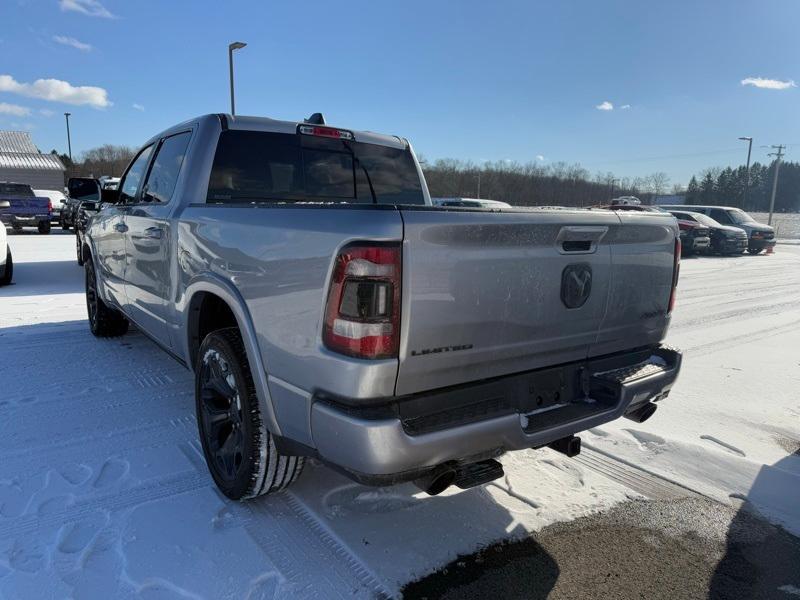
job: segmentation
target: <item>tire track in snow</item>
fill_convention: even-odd
[[[640,467],[620,458],[584,443],[581,454],[573,458],[581,465],[645,496],[652,499],[703,498],[712,499],[705,495],[684,485]]]

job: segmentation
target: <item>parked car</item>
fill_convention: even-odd
[[[644,212],[657,212],[666,213],[666,211],[662,211],[659,207],[639,204],[623,204],[618,204],[602,205],[590,207],[592,209],[614,210],[619,211]]]
[[[623,196],[612,199],[610,202],[611,205],[616,206],[637,206],[641,205],[641,200],[634,196]]]
[[[7,242],[7,238],[6,227],[0,222],[0,286],[10,284],[13,276],[13,261],[10,247]],[[10,202],[7,200],[0,200],[0,209],[6,209],[10,207]]]
[[[48,197],[37,197],[30,185],[10,182],[0,182],[0,200],[6,200],[10,203],[7,208],[0,210],[0,221],[11,226],[16,232],[25,227],[36,227],[41,234],[50,234],[53,205]]]
[[[744,230],[748,236],[748,253],[757,254],[768,248],[773,248],[775,244],[775,233],[772,227],[758,222],[750,215],[739,208],[722,206],[690,205],[673,205],[662,207],[668,210],[689,210],[708,215],[720,224],[738,227]]]
[[[68,229],[61,220],[61,212],[66,202],[66,196],[63,191],[55,190],[34,189],[33,192],[38,197],[45,197],[49,199],[52,210],[52,214],[51,225],[55,223],[60,223],[63,229]]]
[[[710,245],[708,251],[720,254],[741,254],[748,248],[748,237],[746,232],[742,229],[737,227],[722,225],[710,217],[702,213],[687,211],[682,211],[672,210],[670,211],[679,221],[690,222],[694,222],[709,229]]]
[[[681,247],[683,256],[689,256],[707,251],[711,247],[710,228],[693,220],[687,220],[677,219],[678,226],[680,231]]]
[[[68,197],[61,214],[63,228],[75,227],[79,208],[81,202],[90,201],[100,202],[100,194],[102,187],[99,180],[79,178],[71,178],[67,185]]]
[[[100,337],[123,335],[131,322],[194,373],[199,435],[211,476],[225,495],[238,500],[280,490],[298,478],[306,457],[314,457],[367,485],[387,485],[410,480],[432,495],[454,484],[464,489],[501,477],[504,471],[496,458],[508,451],[548,445],[571,456],[581,449],[576,433],[624,416],[640,422],[651,416],[678,376],[682,354],[660,344],[669,324],[679,269],[678,231],[675,219],[666,214],[632,215],[588,210],[487,210],[433,207],[420,166],[407,139],[327,126],[319,114],[303,122],[209,114],[180,124],[149,139],[125,171],[117,192],[102,190],[105,206],[87,222],[84,249],[87,307],[91,332]]]
[[[485,199],[465,198],[457,198],[433,198],[431,199],[434,206],[449,207],[487,208],[511,208],[511,205],[505,202]]]
[[[84,265],[83,249],[85,244],[85,232],[89,221],[98,211],[102,209],[103,205],[102,201],[96,200],[90,200],[79,203],[77,215],[74,226],[75,233],[76,253],[77,263],[80,267]]]

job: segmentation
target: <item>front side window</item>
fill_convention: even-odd
[[[332,139],[296,134],[228,130],[220,135],[208,187],[207,203],[296,202],[300,201],[327,202],[406,204],[424,204],[421,183],[410,150],[338,139]]]
[[[142,149],[131,165],[121,182],[119,200],[123,204],[128,204],[134,202],[139,188],[142,181],[149,158],[152,151],[152,144]]]
[[[719,209],[712,209],[710,216],[718,222],[725,225],[731,225],[733,222],[729,215],[725,210]]]
[[[147,178],[142,197],[142,201],[154,201],[164,203],[169,202],[174,191],[187,149],[191,133],[187,132],[166,138],[161,145],[158,150]]]

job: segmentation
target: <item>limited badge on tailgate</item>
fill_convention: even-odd
[[[568,264],[562,272],[561,293],[561,300],[567,308],[573,309],[583,306],[591,293],[592,275],[592,271],[591,266],[587,263]]]

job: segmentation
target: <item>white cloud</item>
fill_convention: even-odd
[[[541,162],[546,160],[545,156],[540,154],[537,154],[535,158],[536,160]]]
[[[14,116],[21,117],[30,115],[30,110],[29,108],[13,104],[6,103],[4,102],[0,102],[0,114],[12,115]]]
[[[783,80],[770,79],[758,77],[749,77],[741,80],[741,86],[751,86],[763,89],[783,90],[794,87],[797,87],[793,80],[781,81]]]
[[[90,44],[82,42],[72,37],[58,35],[54,35],[52,39],[56,42],[63,45],[69,46],[82,51],[87,52],[92,50],[92,46]]]
[[[112,19],[117,17],[110,12],[106,7],[97,0],[59,0],[59,5],[62,11],[72,11],[81,13],[88,16],[106,18]]]
[[[97,108],[105,108],[113,105],[108,99],[107,91],[103,88],[91,86],[73,86],[68,82],[56,79],[39,79],[32,83],[20,83],[9,75],[0,75],[0,92],[7,92],[50,101],[61,102],[74,105],[87,105]]]
[[[614,110],[614,105],[609,101],[605,101],[600,104],[595,106],[596,110],[606,111],[610,111]]]
[[[39,112],[42,115],[46,117],[51,117],[56,113],[52,110],[48,109],[40,109]]]
[[[631,108],[631,105],[629,104],[625,104],[621,106],[620,107],[621,110],[626,110]]]
[[[133,103],[132,106],[135,110],[142,111],[146,110],[144,109],[146,108],[142,105],[137,103]]]

